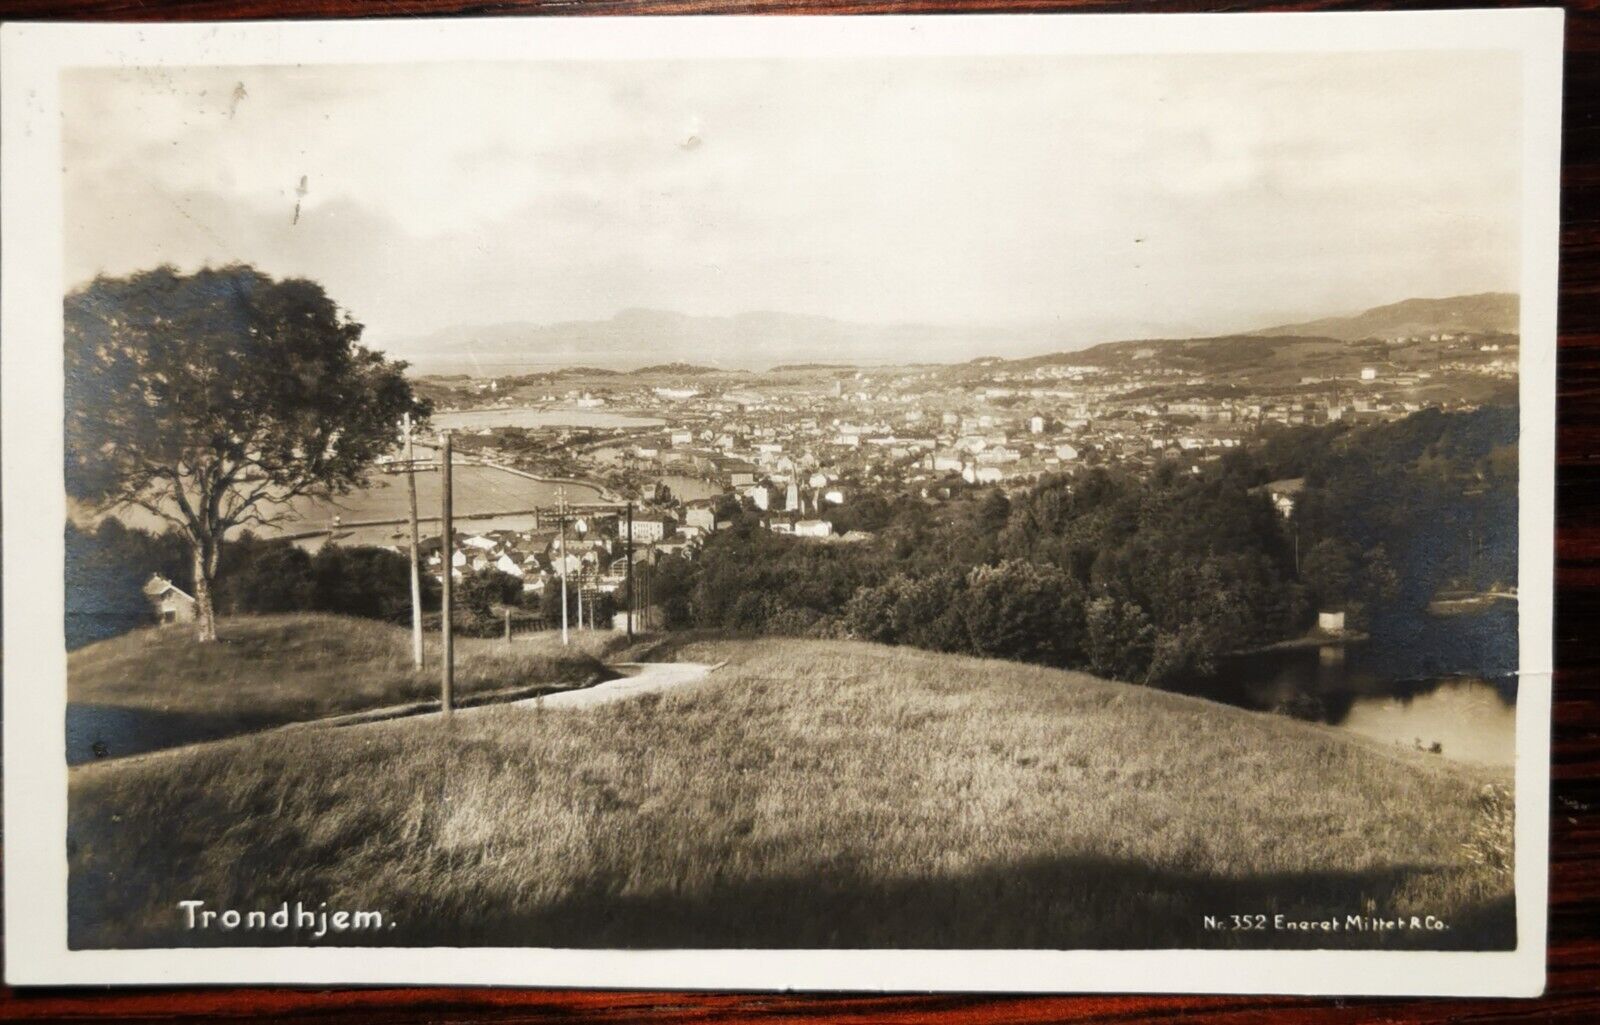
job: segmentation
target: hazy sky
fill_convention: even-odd
[[[706,314],[778,309],[865,321],[1060,322],[1064,337],[1085,330],[1105,337],[1216,332],[1363,308],[1404,298],[1517,288],[1520,164],[1518,67],[1509,54],[607,62],[73,71],[63,78],[68,284],[172,261],[184,268],[234,260],[321,280],[381,344],[454,324],[601,318],[635,305]]]

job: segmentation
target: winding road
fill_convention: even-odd
[[[703,681],[709,673],[721,667],[722,663],[711,665],[699,663],[617,663],[610,667],[626,674],[621,677],[592,686],[514,702],[517,707],[533,709],[570,709],[587,708],[640,696],[694,685]]]

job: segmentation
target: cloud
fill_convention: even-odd
[[[380,338],[415,336],[452,323],[603,318],[620,308],[645,305],[711,314],[777,308],[871,321],[1099,320],[1216,329],[1358,308],[1409,296],[1516,287],[1519,77],[1511,54],[1412,54],[464,64],[74,71],[64,79],[68,277],[170,263],[250,261],[276,272],[314,275]]]

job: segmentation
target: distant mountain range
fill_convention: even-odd
[[[978,358],[1043,359],[1082,351],[1108,338],[1128,338],[1143,325],[1060,322],[1023,326],[859,324],[821,316],[761,311],[724,317],[691,315],[661,310],[627,309],[606,320],[456,326],[387,346],[392,355],[412,361],[418,372],[528,373],[575,366],[690,376],[723,370],[923,363],[963,363]],[[1347,341],[1448,331],[1515,332],[1518,326],[1518,298],[1511,293],[1487,293],[1446,298],[1412,299],[1355,314],[1266,328],[1230,337],[1309,337]]]
[[[383,346],[391,355],[411,361],[420,372],[468,371],[491,368],[500,373],[523,372],[574,365],[622,369],[679,364],[709,368],[764,370],[780,365],[831,366],[961,362],[980,352],[1015,357],[1043,351],[1077,348],[1108,337],[1109,324],[1082,322],[1017,326],[854,323],[821,316],[762,311],[726,316],[698,316],[660,310],[627,309],[606,320],[454,326],[421,337],[400,340]]]

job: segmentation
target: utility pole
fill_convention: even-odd
[[[452,624],[453,562],[452,487],[452,435],[446,430],[442,435],[441,469],[442,501],[442,681],[441,701],[443,714],[448,718],[453,712],[453,647]]]
[[[627,593],[626,616],[627,638],[631,645],[634,637],[634,622],[636,614],[636,606],[634,592],[633,527],[633,504],[630,500],[627,505],[626,561],[626,585]]]
[[[567,558],[566,535],[566,517],[564,487],[558,487],[557,491],[560,526],[560,561],[562,640],[564,646],[569,643],[568,622]]]
[[[410,576],[414,667],[420,670],[424,662],[423,649],[422,602],[421,598],[418,508],[413,447],[411,414],[406,413],[403,420],[405,448],[404,452],[408,488],[410,545]]]
[[[644,628],[647,632],[652,627],[650,603],[651,595],[651,584],[652,570],[648,561],[643,568],[641,583],[642,599],[642,610],[644,618]]]

